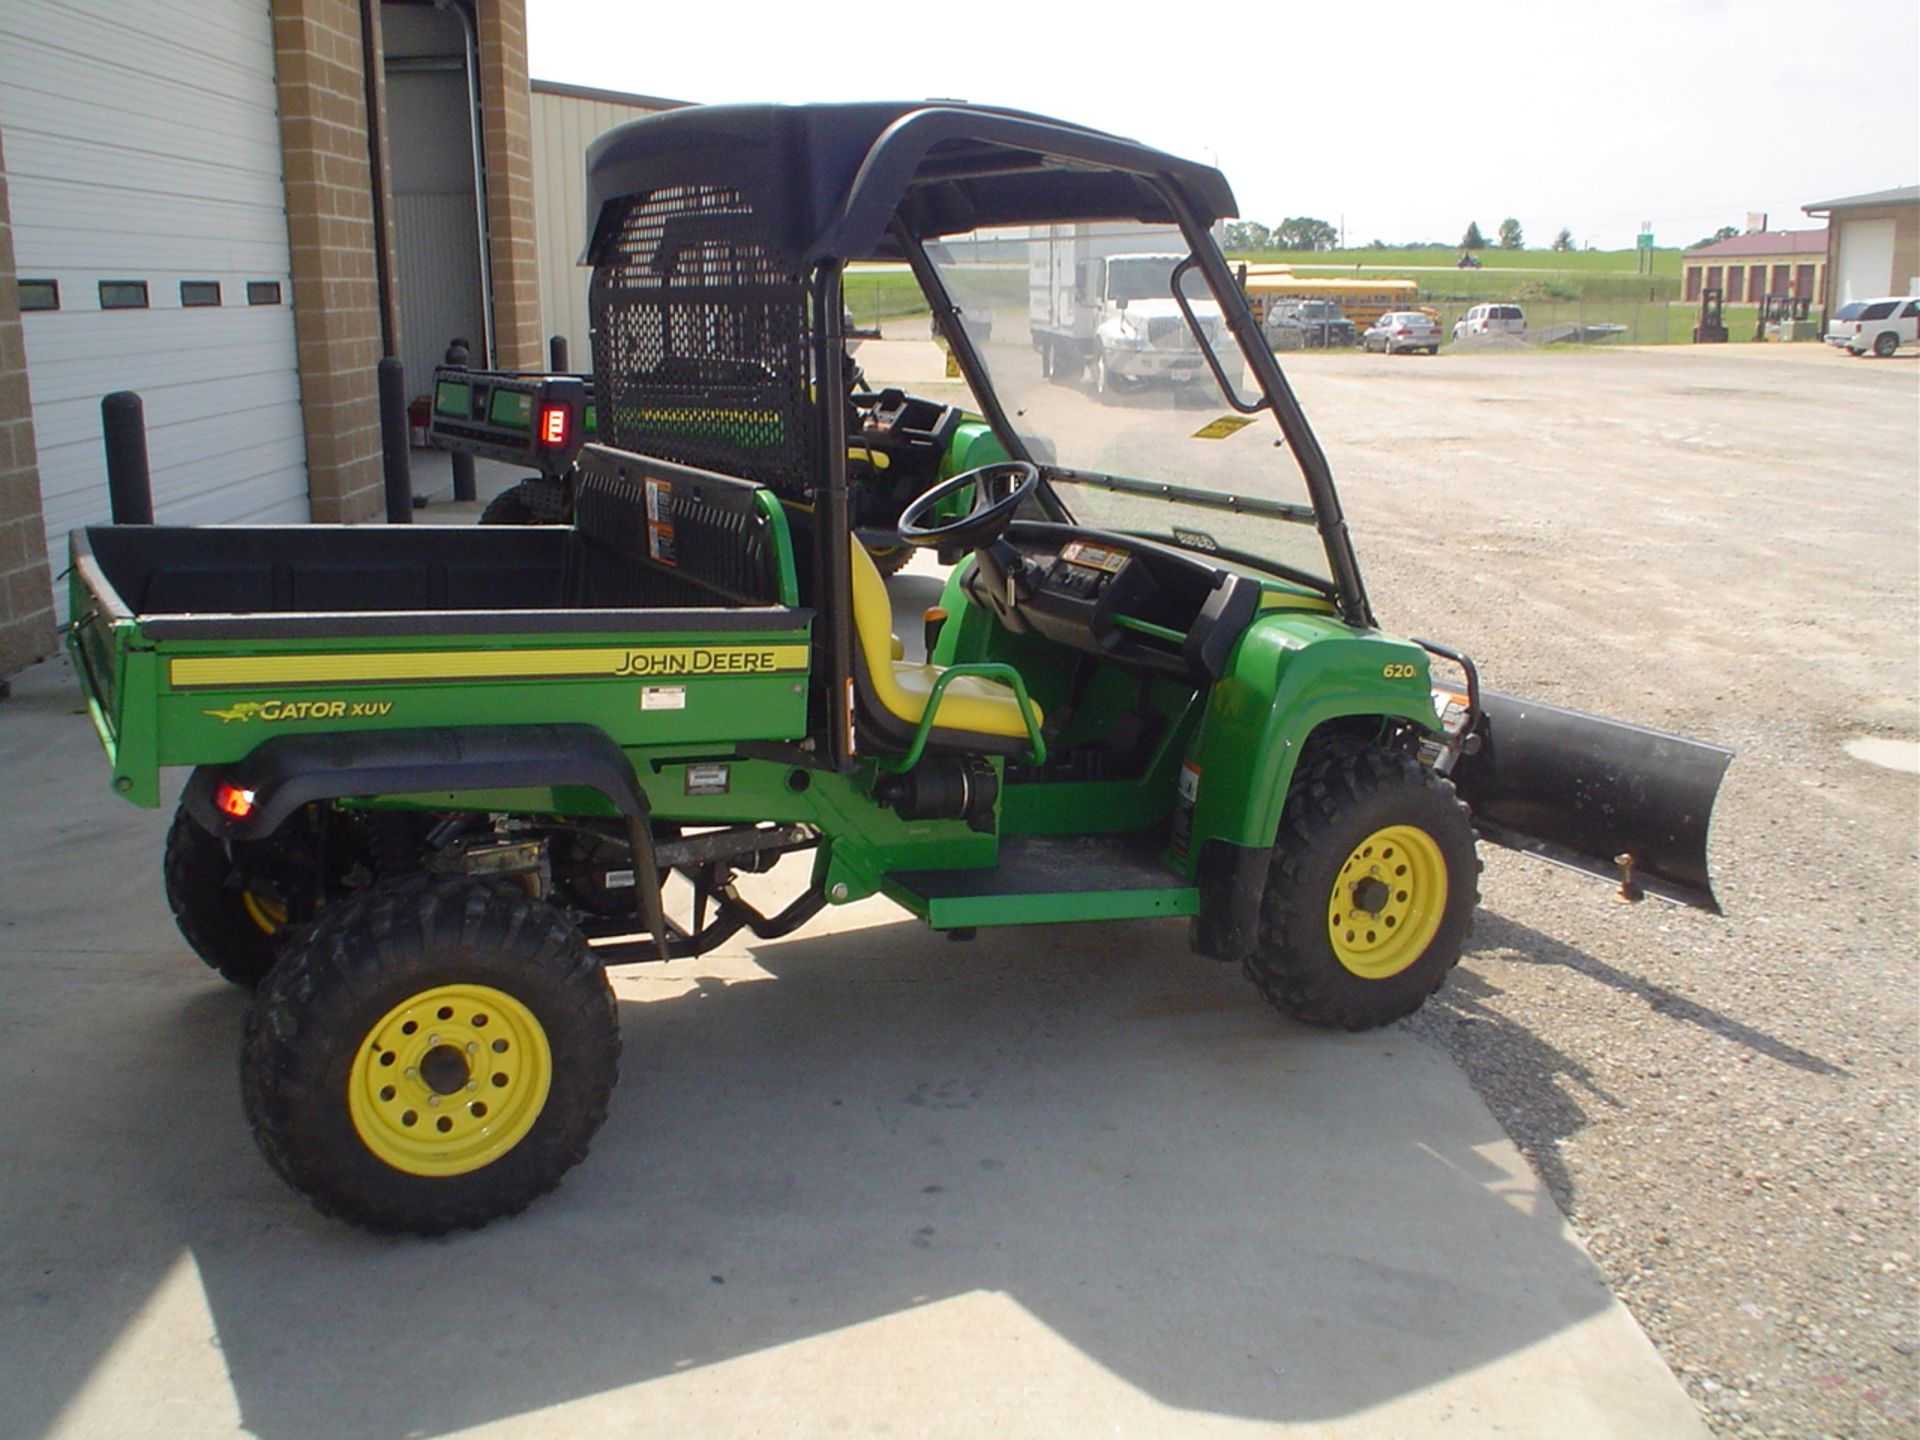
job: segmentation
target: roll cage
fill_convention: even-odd
[[[850,694],[854,676],[846,410],[840,390],[845,340],[843,270],[850,261],[902,259],[910,266],[984,415],[1011,456],[1035,461],[995,394],[987,368],[925,248],[925,242],[979,228],[1118,220],[1177,225],[1190,250],[1181,267],[1202,272],[1246,358],[1261,398],[1235,408],[1272,411],[1302,473],[1343,620],[1359,628],[1374,624],[1328,462],[1208,229],[1238,207],[1220,172],[1116,136],[1018,112],[955,105],[867,104],[695,106],[633,121],[608,133],[588,148],[586,181],[597,392],[603,401],[602,438],[614,445],[749,476],[812,517],[807,598],[818,608],[830,762],[852,761],[852,709],[835,698]],[[730,405],[718,455],[688,437],[718,401]],[[1038,500],[1053,519],[1069,518],[1057,494],[1043,479]]]

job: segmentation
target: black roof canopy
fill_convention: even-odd
[[[869,102],[856,104],[695,106],[637,119],[600,136],[587,151],[588,262],[598,261],[614,213],[626,198],[672,186],[721,187],[740,191],[785,262],[800,270],[822,259],[898,258],[891,227],[896,212],[916,237],[925,238],[992,226],[1103,220],[1174,221],[1159,184],[1176,187],[1204,225],[1238,212],[1231,189],[1218,171],[1109,134],[1017,112],[942,103]]]

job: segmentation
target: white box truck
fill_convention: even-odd
[[[1205,357],[1172,292],[1172,271],[1189,249],[1176,228],[1160,230],[1132,223],[1086,223],[1034,229],[1029,238],[1030,330],[1046,376],[1063,382],[1089,376],[1101,396],[1153,386],[1212,385]],[[1219,305],[1206,292],[1196,272],[1184,285],[1190,306],[1216,355],[1233,353]]]

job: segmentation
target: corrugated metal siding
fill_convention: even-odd
[[[456,336],[467,338],[474,365],[485,363],[484,303],[473,179],[472,133],[464,73],[388,73],[387,87],[402,358],[410,396],[429,393],[433,367],[443,360],[449,341]]]
[[[584,159],[587,145],[607,130],[656,110],[543,92],[536,88],[532,95],[532,131],[535,177],[535,207],[541,311],[545,335],[567,335],[574,370],[590,369],[589,324],[586,296],[589,271],[575,264],[587,240],[584,213]]]
[[[0,122],[5,128],[13,233],[20,275],[59,281],[61,310],[22,316],[50,557],[55,574],[64,569],[67,529],[108,518],[98,401],[114,389],[136,389],[145,401],[157,518],[164,523],[309,519],[269,8],[220,0],[146,0],[136,7],[110,0],[8,0],[0,9]],[[102,279],[147,281],[151,309],[101,312],[96,288]],[[220,281],[221,307],[181,308],[182,280]],[[248,307],[248,281],[278,281],[282,304]]]

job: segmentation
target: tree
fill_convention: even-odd
[[[1269,227],[1254,221],[1241,220],[1228,222],[1225,228],[1225,248],[1230,251],[1245,252],[1265,250],[1271,246],[1273,237]]]
[[[1556,236],[1550,248],[1557,252],[1571,252],[1576,248],[1570,228],[1563,227]]]
[[[1514,250],[1523,248],[1523,237],[1521,223],[1515,218],[1509,217],[1501,222],[1498,233],[1500,248]]]
[[[1338,238],[1338,230],[1323,220],[1310,217],[1287,217],[1272,233],[1273,244],[1282,250],[1315,251],[1333,248]]]
[[[1694,250],[1729,239],[1735,238],[1740,232],[1736,227],[1729,225],[1721,227],[1711,235],[1701,239],[1688,246],[1687,250]]]
[[[1471,222],[1460,243],[1463,250],[1471,251],[1486,247],[1486,241],[1476,222]]]

